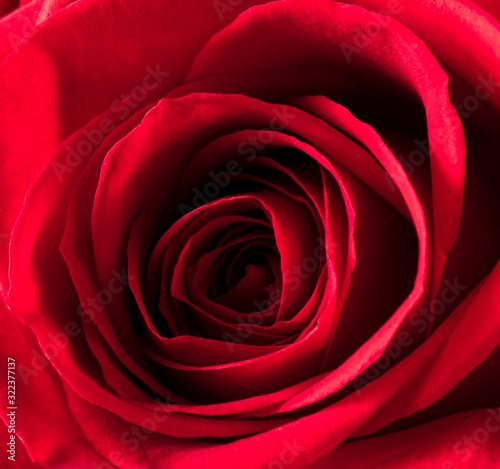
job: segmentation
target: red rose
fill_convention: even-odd
[[[496,1],[442,0],[265,1],[249,0],[112,2],[35,0],[18,5],[0,2],[0,108],[2,352],[7,368],[1,396],[8,464],[53,468],[183,468],[187,467],[292,468],[487,468],[500,466],[500,319],[499,212],[500,10]]]

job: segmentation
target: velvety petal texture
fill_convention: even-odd
[[[289,468],[500,468],[500,194],[498,189],[500,129],[500,11],[490,0],[401,0],[163,1],[33,0],[0,2],[0,312],[3,323],[0,348],[9,368],[9,386],[2,386],[2,433],[11,446],[10,460],[27,468]]]

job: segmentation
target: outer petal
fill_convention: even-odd
[[[43,0],[35,0],[22,6],[0,20],[0,62],[4,60],[7,55],[13,51],[24,40],[29,40],[35,36],[37,32],[36,23]]]
[[[306,467],[313,469],[329,469],[333,467],[345,468],[368,469],[375,468],[392,469],[443,468],[441,469],[480,468],[489,469],[497,468],[500,462],[500,408],[474,411],[458,414],[411,429],[349,443],[342,444],[329,454]]]
[[[148,74],[145,67],[150,67],[162,81],[140,105],[146,104],[167,92],[186,75],[195,55],[208,39],[242,11],[260,0],[248,0],[225,15],[222,22],[212,3],[201,0],[190,1],[190,9],[183,2],[150,0],[139,5],[135,0],[126,0],[119,5],[99,0],[87,0],[71,4],[39,25],[35,36],[21,44],[0,66],[0,155],[2,216],[0,223],[0,233],[9,234],[19,211],[27,188],[49,156],[62,141],[97,115],[101,114],[116,101],[133,93],[134,87],[141,85]],[[8,265],[5,244],[0,247],[0,261],[2,266]],[[0,281],[6,290],[6,268],[0,269]],[[122,34],[130,29],[130,18],[134,21],[134,34]],[[74,25],[78,25],[77,40],[66,40],[75,35]]]
[[[15,456],[22,456],[24,450],[20,447],[24,443],[32,460],[55,469],[65,469],[69,467],[85,469],[92,463],[99,465],[104,461],[94,450],[70,412],[59,376],[44,357],[43,353],[30,329],[23,325],[11,314],[6,309],[0,300],[0,311],[2,315],[2,327],[0,333],[0,355],[4,364],[7,356],[16,360],[16,420],[17,450],[21,453]],[[7,402],[7,387],[3,386],[0,390],[1,402]],[[6,407],[1,405],[1,418],[6,422]],[[17,467],[31,467],[22,465]]]
[[[437,57],[455,70],[474,87],[482,83],[491,76],[497,83],[500,78],[500,24],[471,1],[467,0],[425,0],[421,1],[403,0],[395,3],[390,0],[349,0],[345,2],[358,5],[376,12],[388,13],[406,26],[419,36]],[[497,89],[488,99],[495,108],[500,111],[500,93]],[[495,11],[498,12],[498,2],[492,2],[497,5]]]

